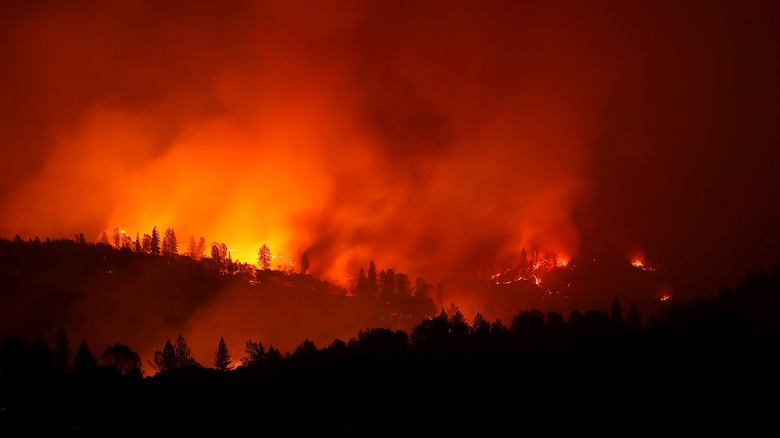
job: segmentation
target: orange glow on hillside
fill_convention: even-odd
[[[599,9],[585,2],[489,2],[431,2],[355,1],[337,8],[324,1],[286,2],[239,0],[227,2],[12,2],[0,12],[0,146],[0,238],[72,238],[82,232],[90,243],[121,229],[122,244],[171,227],[176,233],[179,253],[185,255],[191,236],[198,242],[224,244],[233,260],[256,266],[261,245],[271,248],[273,269],[296,270],[303,252],[310,259],[309,275],[346,287],[368,263],[444,285],[445,304],[456,297],[477,311],[489,304],[479,287],[511,284],[532,291],[567,288],[575,260],[616,257],[625,271],[672,271],[676,279],[696,275],[696,281],[713,281],[726,270],[744,272],[733,260],[774,262],[778,242],[776,206],[766,200],[778,192],[778,89],[776,57],[760,56],[778,48],[775,15],[763,13],[764,6],[711,8],[705,21],[696,5],[647,7],[624,1]],[[237,306],[198,310],[216,321],[233,320]],[[744,243],[756,241],[755,230],[762,230],[760,249]],[[522,267],[518,262],[522,247],[530,250]]]

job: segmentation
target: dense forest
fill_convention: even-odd
[[[272,284],[287,291],[305,288],[317,306],[343,306],[344,292],[304,274],[263,269],[244,279],[241,268],[228,275],[202,261],[122,251],[105,244],[86,244],[71,240],[51,242],[0,241],[2,306],[5,334],[0,345],[0,430],[84,434],[216,431],[225,433],[247,431],[253,434],[311,432],[355,433],[500,431],[561,433],[590,431],[610,434],[674,430],[692,433],[735,427],[745,434],[769,423],[777,407],[780,318],[780,268],[751,272],[733,288],[723,286],[711,296],[669,305],[660,313],[643,317],[635,305],[614,299],[610,309],[585,309],[567,314],[518,309],[511,321],[487,320],[479,314],[468,322],[455,304],[435,308],[431,296],[392,292],[377,302],[393,307],[401,297],[420,306],[408,317],[417,320],[405,327],[394,319],[355,329],[351,338],[332,338],[325,344],[307,339],[286,353],[262,339],[246,339],[243,350],[229,349],[222,338],[214,342],[209,362],[195,360],[184,333],[169,339],[157,337],[153,356],[145,362],[132,345],[116,340],[98,349],[60,327],[50,341],[42,335],[13,334],[10,318],[45,323],[68,320],[62,309],[72,310],[79,281],[113,267],[112,275],[143,272],[153,278],[180,286],[185,279],[192,292],[180,298],[143,296],[147,306],[172,306],[179,310],[166,316],[171,324],[183,321],[192,308],[208,305],[225,283]],[[57,275],[58,289],[45,279],[66,264],[70,279]],[[133,282],[133,290],[143,295],[142,286]],[[365,279],[378,275],[373,267]],[[355,307],[355,314],[370,307]]]

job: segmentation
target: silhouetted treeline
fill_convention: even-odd
[[[29,343],[14,337],[4,338],[0,355],[2,427],[6,429],[97,432],[113,428],[134,432],[238,431],[249,425],[262,433],[339,432],[361,433],[498,431],[503,430],[568,433],[605,429],[608,434],[673,430],[682,432],[727,431],[734,426],[747,435],[769,425],[775,413],[780,344],[777,330],[780,268],[771,272],[750,273],[735,289],[724,288],[714,297],[671,306],[662,314],[643,320],[639,308],[615,300],[609,310],[596,309],[564,315],[533,310],[518,311],[511,321],[487,321],[479,315],[469,322],[454,304],[414,326],[411,332],[378,327],[362,330],[346,342],[338,339],[323,347],[305,339],[293,353],[282,353],[257,341],[247,341],[245,352],[227,351],[223,338],[214,344],[214,364],[194,364],[183,336],[161,348],[159,374],[142,379],[132,371],[137,363],[128,347],[107,348],[98,364],[82,347],[71,356],[66,333],[60,333],[51,346],[39,339]],[[110,359],[113,350],[128,361]],[[242,357],[238,366],[225,360]]]
[[[90,243],[78,237],[73,240],[0,240],[0,333],[17,333],[29,336],[37,330],[52,332],[59,327],[75,327],[84,332],[100,332],[107,322],[120,332],[124,342],[138,342],[143,335],[138,326],[140,319],[144,331],[150,333],[176,329],[203,312],[213,308],[215,303],[229,302],[236,307],[233,312],[249,312],[242,320],[252,329],[251,321],[279,326],[279,336],[295,336],[295,330],[278,323],[282,318],[330,328],[334,333],[324,332],[318,343],[333,338],[338,333],[350,333],[367,326],[384,326],[409,330],[418,320],[437,313],[433,298],[437,289],[418,277],[413,286],[406,274],[381,271],[383,289],[367,293],[355,293],[307,274],[288,270],[262,269],[232,260],[224,245],[212,245],[217,249],[213,257],[191,257],[169,253],[138,250],[131,244]],[[138,347],[148,352],[149,344]],[[116,229],[116,236],[124,236]]]

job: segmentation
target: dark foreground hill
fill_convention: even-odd
[[[564,433],[637,434],[649,431],[698,434],[734,428],[744,435],[769,424],[777,409],[780,318],[780,269],[750,273],[735,289],[723,288],[710,298],[669,305],[661,313],[642,320],[634,308],[624,313],[617,298],[610,312],[582,309],[565,318],[561,313],[518,309],[512,320],[489,322],[477,317],[469,324],[455,306],[429,318],[430,297],[403,296],[415,305],[414,323],[399,328],[398,319],[383,319],[385,315],[400,314],[386,304],[400,299],[391,292],[384,296],[352,297],[308,276],[272,272],[223,274],[224,268],[182,257],[165,257],[72,242],[0,242],[0,311],[4,336],[0,344],[0,429],[5,437],[42,432],[51,435],[237,433],[251,435],[317,433],[374,435],[382,433]],[[331,336],[326,343],[305,341],[290,354],[258,345],[254,357],[245,357],[245,365],[224,372],[213,368],[210,360],[199,366],[189,357],[166,356],[164,348],[155,362],[160,372],[152,376],[151,362],[143,361],[119,338],[112,357],[80,347],[77,352],[12,329],[51,330],[67,321],[81,323],[83,329],[105,328],[104,336],[128,332],[163,347],[156,335],[161,326],[178,326],[205,307],[236,294],[262,297],[263,306],[244,306],[241,315],[266,318],[283,307],[273,307],[273,301],[290,303],[289,324],[304,324],[314,318],[353,333],[346,342]],[[234,360],[242,359],[242,352],[233,350]]]
[[[249,365],[226,371],[196,366],[176,368],[145,378],[110,367],[81,366],[74,371],[56,372],[46,363],[47,349],[11,337],[3,340],[0,397],[0,426],[4,432],[79,434],[243,433],[250,435],[321,433],[372,435],[392,433],[514,433],[594,433],[612,435],[655,433],[703,434],[713,431],[751,434],[773,424],[780,386],[777,324],[779,270],[770,275],[760,271],[732,290],[723,288],[716,298],[672,306],[668,312],[638,325],[598,310],[574,314],[565,322],[559,315],[523,310],[506,327],[499,322],[466,324],[456,312],[421,321],[410,333],[385,329],[364,330],[347,342],[336,341],[322,350],[305,343],[289,356],[262,355]]]

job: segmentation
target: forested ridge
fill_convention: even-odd
[[[307,339],[291,352],[283,352],[260,339],[247,339],[244,351],[227,350],[223,339],[213,345],[213,362],[197,363],[189,349],[185,332],[175,339],[160,339],[154,359],[143,362],[132,346],[117,343],[95,350],[59,329],[52,341],[6,334],[0,346],[0,428],[7,432],[36,431],[83,434],[215,431],[229,432],[250,431],[257,435],[273,432],[392,432],[497,431],[510,426],[517,431],[572,432],[590,430],[616,434],[629,430],[676,430],[693,433],[734,427],[749,432],[767,424],[777,410],[778,379],[780,267],[768,273],[763,269],[752,272],[733,288],[725,286],[711,296],[669,305],[661,314],[643,316],[636,306],[614,300],[611,309],[590,309],[568,315],[531,309],[519,310],[510,321],[488,321],[479,314],[469,322],[455,305],[442,306],[436,315],[422,318],[409,329],[376,326],[358,329],[353,337],[320,346]],[[4,286],[29,279],[45,274],[46,259],[4,258]],[[199,273],[202,265],[181,261],[182,276],[204,275],[199,281],[206,298],[213,283],[228,280]],[[76,270],[105,269],[71,262]],[[294,279],[296,274],[279,273],[276,278]],[[90,251],[108,251],[96,244]],[[33,265],[39,274],[27,275]],[[55,289],[35,293],[57,294]]]

